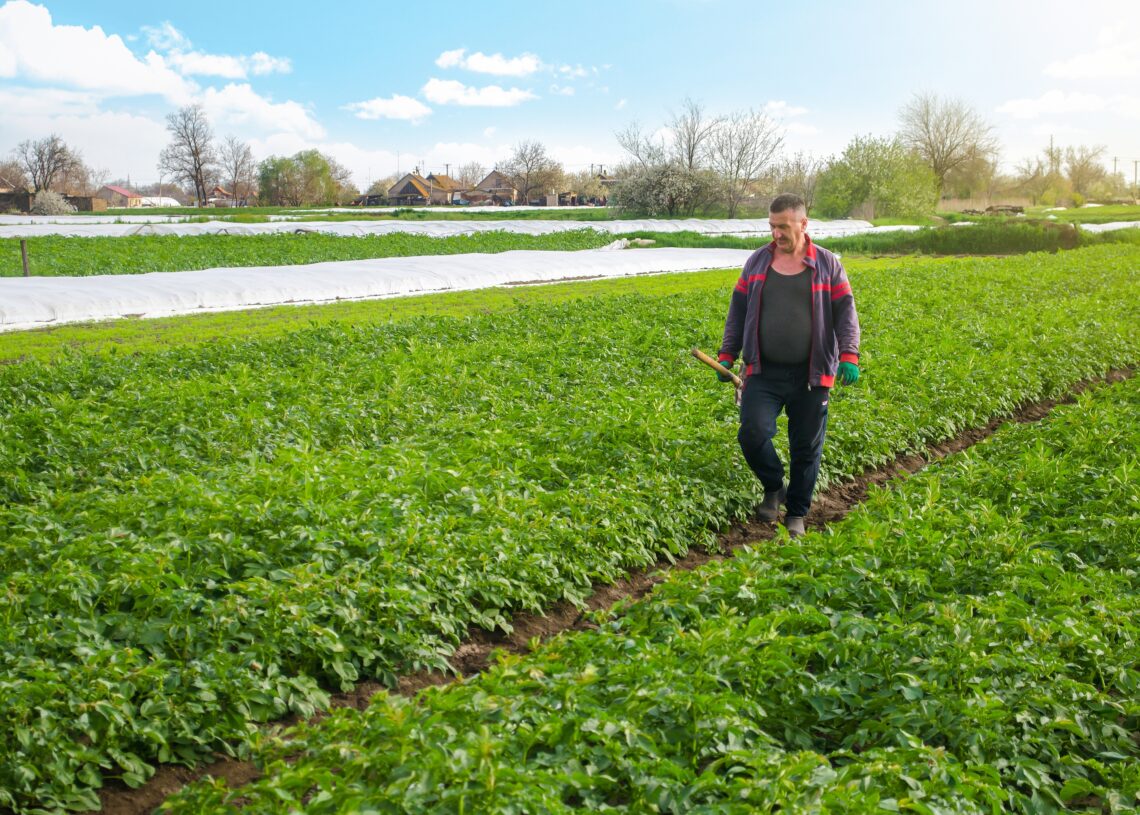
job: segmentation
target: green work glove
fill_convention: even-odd
[[[722,366],[730,371],[733,369],[734,364],[734,360],[723,360],[719,362]],[[716,370],[716,374],[720,382],[728,382],[733,381],[731,376],[727,376]]]
[[[854,384],[858,381],[860,373],[858,366],[853,363],[847,362],[839,362],[837,374],[840,381],[844,386]]]

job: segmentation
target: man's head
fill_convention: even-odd
[[[778,195],[771,203],[769,209],[769,224],[778,251],[792,255],[802,247],[808,221],[805,201],[802,197],[789,193]]]

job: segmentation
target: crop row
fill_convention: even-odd
[[[241,812],[641,812],[900,811],[924,813],[978,812],[1133,811],[1140,805],[1140,510],[1140,380],[1132,379],[1058,409],[1040,425],[1008,425],[987,442],[932,467],[892,490],[879,490],[841,524],[799,541],[750,551],[693,573],[675,574],[640,603],[598,617],[599,630],[561,636],[526,657],[502,656],[491,671],[463,683],[423,692],[414,700],[380,694],[365,711],[347,710],[264,743],[257,752],[263,778],[232,792],[222,782],[200,783],[167,802],[165,813]]]
[[[418,318],[386,325],[322,326],[272,340],[218,343],[126,357],[73,356],[52,364],[25,363],[0,370],[0,512],[0,685],[4,692],[0,789],[16,807],[85,807],[105,777],[139,784],[157,761],[191,762],[210,750],[233,749],[263,721],[324,706],[328,688],[445,664],[470,627],[507,628],[512,613],[585,598],[593,585],[714,541],[713,529],[748,513],[758,489],[735,450],[735,415],[727,392],[686,356],[691,344],[716,345],[731,279],[715,286],[672,295],[605,298],[460,319]],[[1104,247],[1069,254],[917,265],[914,275],[870,271],[854,280],[865,332],[863,381],[835,394],[824,484],[961,430],[1140,357],[1134,301],[1120,295],[1134,277],[1137,250]]]
[[[40,237],[27,239],[30,271],[35,276],[81,276],[180,271],[216,268],[289,265],[374,258],[502,252],[521,249],[568,251],[598,248],[615,240],[612,235],[585,228],[543,235],[529,235],[495,231],[439,238],[405,233],[345,237],[319,233],[256,235],[232,235],[93,237]],[[23,275],[19,238],[0,238],[0,277]]]
[[[1091,246],[1118,243],[1140,244],[1140,229],[1126,229],[1096,233],[1078,229],[1071,225],[1042,222],[1031,223],[999,221],[952,227],[929,227],[911,231],[886,231],[839,237],[820,238],[817,243],[843,255],[896,255],[915,254],[938,255],[999,255],[1030,252],[1053,252]],[[763,237],[711,236],[690,232],[664,233],[645,231],[621,236],[654,240],[657,247],[677,246],[699,248],[753,248],[761,246],[767,239]]]

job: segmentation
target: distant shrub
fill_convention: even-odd
[[[1073,207],[1078,208],[1084,206],[1087,200],[1085,196],[1079,193],[1075,192],[1071,195]]]
[[[76,212],[76,207],[68,203],[61,194],[49,190],[45,190],[35,194],[35,201],[31,209],[31,215],[64,215]]]

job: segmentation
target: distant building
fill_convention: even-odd
[[[398,206],[420,206],[453,204],[462,197],[464,191],[458,183],[446,175],[430,174],[426,177],[420,175],[418,168],[411,173],[405,175],[389,188],[387,198],[390,204]]]
[[[247,202],[245,198],[239,198],[229,191],[220,185],[216,185],[209,193],[206,200],[206,205],[213,207],[246,206]]]
[[[405,175],[389,188],[387,196],[390,203],[397,206],[423,206],[427,204],[431,196],[431,190],[428,180],[419,175],[418,170]]]
[[[106,202],[107,206],[118,208],[127,207],[131,208],[141,206],[141,196],[137,193],[133,192],[126,188],[114,185],[105,185],[96,193],[95,198],[101,199]]]
[[[489,204],[493,205],[514,204],[518,202],[519,193],[506,175],[497,170],[493,170],[472,190],[468,191],[467,198],[474,204]]]
[[[463,197],[464,190],[459,183],[448,176],[436,174],[429,174],[426,179],[429,185],[430,200],[434,204],[455,204]]]

